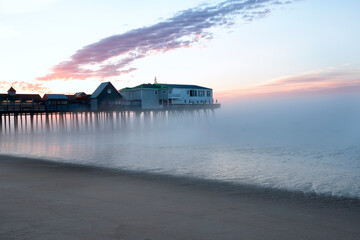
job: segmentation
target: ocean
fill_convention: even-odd
[[[360,133],[358,125],[360,118],[359,110],[350,106],[348,101],[340,102],[322,98],[316,100],[316,104],[309,105],[307,101],[290,101],[284,102],[277,100],[265,103],[260,101],[246,102],[241,104],[225,106],[215,111],[164,112],[137,115],[133,113],[122,115],[117,113],[97,114],[60,114],[15,117],[3,116],[1,123],[0,154],[45,159],[53,161],[87,165],[160,175],[166,175],[223,182],[234,184],[315,194],[319,195],[360,199]],[[337,104],[324,104],[330,102]]]

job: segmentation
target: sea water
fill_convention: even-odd
[[[282,105],[277,102],[273,102],[277,107],[252,102],[212,111],[159,112],[143,113],[139,115],[133,112],[127,113],[99,113],[59,114],[17,117],[2,117],[1,125],[0,154],[33,157],[55,161],[105,167],[133,171],[209,180],[274,189],[278,189],[338,197],[360,198],[360,132],[357,125],[360,121],[360,111],[349,106],[348,102],[327,108],[320,104],[315,107],[303,103],[297,106],[297,102]],[[306,110],[295,109],[301,106],[309,106]]]

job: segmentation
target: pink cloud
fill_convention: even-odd
[[[354,91],[360,91],[360,69],[348,69],[336,70],[326,69],[328,70],[323,70],[299,74],[292,76],[288,76],[262,83],[258,85],[232,91],[225,91],[218,94],[218,97],[225,99],[243,97],[251,97],[271,95],[300,94],[327,92]]]
[[[45,76],[37,78],[42,81],[61,79],[67,80],[76,79],[81,80],[89,78],[103,78],[117,76],[135,71],[137,69],[130,66],[134,61],[153,54],[165,52],[175,49],[189,47],[197,43],[202,40],[212,40],[212,35],[209,31],[210,28],[219,26],[228,27],[234,23],[233,19],[239,15],[243,20],[248,21],[268,16],[272,7],[290,3],[290,1],[260,0],[227,0],[216,5],[203,5],[199,7],[178,12],[172,17],[156,24],[146,27],[136,29],[120,34],[111,36],[89,45],[79,50],[71,57],[69,61],[62,62],[52,68],[50,73]]]
[[[12,87],[18,92],[29,93],[40,93],[42,94],[48,91],[49,89],[42,84],[40,83],[32,83],[21,81],[10,82],[6,81],[0,81],[1,88],[0,86],[1,93],[2,92],[6,93],[9,88]]]

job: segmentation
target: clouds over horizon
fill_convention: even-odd
[[[38,93],[43,94],[49,91],[49,88],[45,86],[41,83],[31,83],[23,81],[15,81],[11,82],[7,81],[0,81],[0,88],[1,92],[5,92],[11,87],[13,87],[17,92],[22,93],[20,92],[27,93]]]
[[[282,77],[244,88],[230,91],[216,92],[215,97],[223,100],[241,98],[248,98],[266,96],[276,96],[301,95],[323,93],[341,93],[360,92],[360,66],[356,67],[346,66],[347,67],[329,68],[291,75]],[[0,81],[0,91],[5,92],[12,86],[19,92],[27,93],[31,92],[44,94],[53,92],[48,84],[43,82],[35,82],[31,83],[23,81],[15,81],[11,82],[7,81]],[[50,83],[55,83],[55,81]]]
[[[92,78],[104,78],[117,76],[135,71],[137,68],[130,66],[134,61],[154,54],[167,52],[167,51],[181,48],[190,47],[203,40],[210,40],[214,37],[209,30],[214,27],[228,27],[234,24],[235,18],[239,18],[249,22],[255,19],[266,17],[271,13],[272,9],[278,6],[291,3],[294,1],[276,0],[227,0],[214,5],[208,4],[179,12],[170,18],[150,26],[134,29],[124,33],[111,36],[89,45],[79,50],[66,61],[59,63],[51,69],[51,73],[36,79],[42,81],[47,81],[59,79],[68,80],[74,79],[81,80]]]
[[[328,92],[339,92],[360,91],[360,67],[355,68],[349,67],[344,68],[330,68],[314,71],[299,74],[291,76],[287,76],[262,83],[254,86],[236,90],[224,92],[217,94],[224,99],[229,98],[246,97],[257,96],[278,95],[314,93]]]

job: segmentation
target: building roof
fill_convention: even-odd
[[[208,88],[196,85],[192,85],[178,84],[158,84],[164,86],[165,86],[169,88],[178,88],[193,89],[206,89],[210,90],[210,88]]]
[[[43,98],[49,100],[68,100],[68,97],[66,95],[62,94],[45,94]]]
[[[145,89],[159,89],[174,88],[191,89],[203,89],[210,90],[210,88],[207,88],[195,85],[176,84],[153,84],[147,83],[149,84],[143,84],[136,86],[132,88],[124,88],[120,90],[128,90]]]
[[[65,96],[69,99],[67,100],[75,100],[76,96],[74,95],[67,95]]]
[[[90,97],[91,98],[97,98],[104,90],[109,84],[112,84],[109,82],[103,82],[103,84],[102,82]]]
[[[13,91],[11,92],[16,92],[16,90],[12,87],[7,91],[9,92]]]
[[[156,84],[142,84],[134,87],[127,87],[119,90],[129,90],[144,89],[158,89],[161,87]]]
[[[78,96],[77,95],[75,99],[80,100],[86,100],[90,99],[91,95],[87,94],[86,95]]]
[[[13,95],[5,94],[0,94],[0,100],[20,100],[24,101],[29,100],[42,100],[42,99],[39,94],[18,94],[11,96]]]
[[[87,94],[86,95],[76,96],[75,97],[76,100],[87,100],[92,96]]]
[[[102,82],[90,97],[90,99],[94,99],[99,97],[104,91],[104,90],[109,88],[109,86],[112,90],[113,88],[112,97],[117,97],[122,98],[121,94],[118,91],[111,83],[112,82]]]
[[[75,95],[65,95],[67,96],[69,100],[89,100],[89,99],[91,95],[86,94],[82,95],[78,95],[74,94]]]

